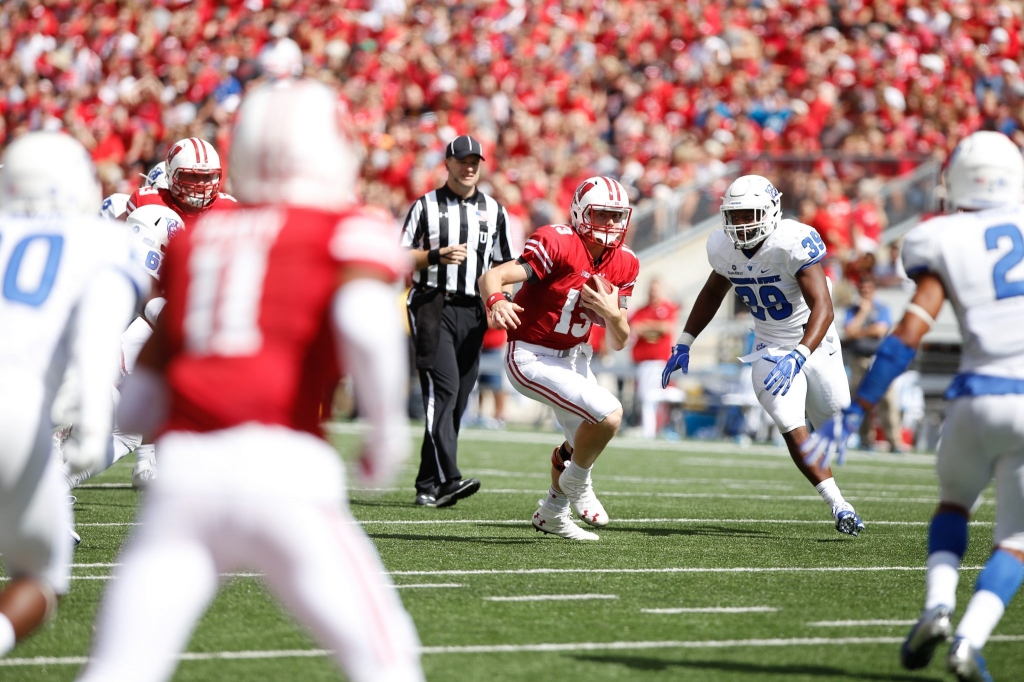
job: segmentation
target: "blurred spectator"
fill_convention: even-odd
[[[912,282],[907,276],[902,264],[900,241],[895,241],[889,244],[886,251],[887,257],[876,264],[874,272],[877,283],[882,287],[892,287],[913,286]]]
[[[489,329],[484,334],[482,350],[480,357],[481,370],[478,379],[479,405],[479,422],[481,426],[491,429],[505,429],[505,397],[503,363],[505,346],[507,341],[505,331],[501,329]],[[492,417],[483,417],[485,399],[488,394],[492,397],[494,408]]]
[[[632,357],[636,367],[636,400],[640,403],[642,436],[647,439],[656,437],[658,429],[658,410],[662,392],[661,383],[661,374],[671,353],[679,311],[679,307],[665,296],[663,285],[658,278],[650,280],[647,303],[632,314],[629,321],[631,330],[636,337],[632,348]]]
[[[849,356],[852,392],[856,390],[870,366],[883,338],[887,335],[892,325],[892,320],[889,308],[875,299],[876,285],[873,277],[863,276],[858,287],[859,301],[847,310],[844,345]],[[876,408],[883,434],[892,452],[901,452],[905,449],[900,438],[901,424],[899,412],[898,397],[891,386]],[[873,421],[869,413],[862,423],[860,430],[861,448],[870,449],[873,443]]]

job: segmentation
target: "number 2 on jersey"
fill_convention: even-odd
[[[1024,259],[1024,239],[1019,228],[1011,223],[994,225],[985,231],[986,248],[991,251],[998,248],[1000,239],[1006,237],[1010,239],[1011,250],[996,263],[993,272],[993,283],[997,300],[1024,295],[1024,280],[1015,280],[1011,281],[1007,279],[1008,273]]]

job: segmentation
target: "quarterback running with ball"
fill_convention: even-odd
[[[625,188],[614,179],[594,176],[580,183],[570,206],[571,225],[550,225],[539,228],[526,243],[522,257],[486,271],[479,283],[491,326],[508,330],[507,375],[519,393],[552,407],[565,435],[565,442],[552,453],[551,488],[532,518],[535,529],[569,539],[598,540],[598,535],[580,528],[572,521],[570,506],[585,523],[601,528],[610,520],[592,488],[591,467],[621,425],[622,405],[608,390],[598,385],[589,365],[593,349],[586,343],[593,323],[607,326],[609,345],[616,350],[624,349],[630,333],[624,309],[639,273],[639,260],[624,242],[631,212]],[[501,291],[503,284],[524,283],[513,300]]]
[[[781,218],[780,192],[765,177],[750,175],[737,178],[726,191],[721,209],[725,227],[713,232],[707,242],[708,257],[713,270],[698,297],[663,373],[662,386],[666,387],[674,370],[688,371],[690,349],[697,336],[707,327],[730,291],[734,291],[754,316],[755,351],[741,360],[752,363],[752,378],[757,399],[774,421],[796,465],[830,507],[837,531],[856,536],[865,526],[840,491],[829,468],[805,463],[799,447],[808,439],[807,418],[817,428],[835,412],[850,405],[850,393],[834,319],[829,281],[820,263],[827,250],[816,230],[799,222]]]

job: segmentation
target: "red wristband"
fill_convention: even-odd
[[[497,292],[489,296],[485,304],[486,309],[489,313],[494,304],[499,300],[507,300],[507,295],[503,292]]]

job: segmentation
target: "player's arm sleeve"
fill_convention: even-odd
[[[373,271],[387,281],[397,281],[404,277],[412,268],[412,260],[404,244],[394,244],[394,227],[377,217],[369,214],[359,214],[354,216],[344,218],[337,226],[329,246],[332,257],[343,266],[356,266]]]
[[[528,275],[531,271],[535,280],[542,281],[557,269],[560,253],[557,235],[551,227],[541,227],[525,243],[523,252],[519,257],[519,262],[528,268]]]
[[[508,217],[506,209],[498,203],[497,205],[498,211],[496,221],[496,229],[493,237],[492,254],[491,258],[492,264],[497,265],[511,260],[515,257],[512,251],[511,222]]]
[[[426,232],[426,213],[425,209],[426,201],[426,196],[419,198],[414,202],[407,215],[403,226],[400,243],[402,247],[424,250],[424,244]]]
[[[70,466],[78,472],[102,466],[108,456],[114,409],[111,387],[115,385],[119,377],[120,336],[130,322],[139,294],[137,283],[116,268],[105,268],[97,273],[87,287],[75,310],[69,365],[77,377],[79,388],[79,401],[73,433],[75,441],[65,452]]]
[[[904,238],[901,250],[901,259],[907,275],[911,279],[920,274],[929,273],[937,275],[941,275],[941,257],[940,240],[935,230],[929,229],[929,223],[925,223],[910,231]]]
[[[354,380],[359,411],[370,424],[370,432],[365,436],[360,464],[360,474],[364,482],[379,486],[392,481],[410,453],[410,436],[406,412],[406,401],[408,385],[407,342],[394,304],[395,288],[379,280],[361,278],[349,281],[341,286],[335,296],[332,310],[338,350]]]
[[[138,207],[139,203],[139,194],[138,189],[132,193],[127,201],[126,207],[124,215],[127,215],[133,212]]]

